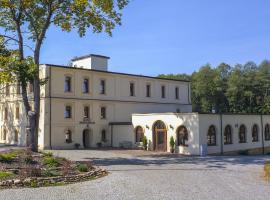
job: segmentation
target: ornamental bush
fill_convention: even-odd
[[[175,142],[173,136],[171,136],[170,139],[170,145],[171,149],[174,149],[175,145]]]
[[[80,172],[88,172],[89,170],[88,166],[85,164],[79,164],[78,167],[77,167]]]
[[[43,165],[47,165],[46,166],[51,168],[54,167],[58,167],[60,164],[58,160],[56,158],[52,157],[44,157],[42,161]]]
[[[142,142],[143,142],[143,146],[144,150],[147,150],[148,143],[147,138],[148,137],[144,136]]]

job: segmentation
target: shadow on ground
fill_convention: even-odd
[[[152,155],[154,156],[149,155],[149,156],[126,158],[121,157],[103,158],[83,158],[92,161],[95,165],[104,166],[126,165],[157,166],[176,165],[180,166],[185,164],[194,165],[194,168],[196,168],[196,165],[203,165],[204,168],[213,169],[225,169],[227,165],[240,165],[244,166],[253,165],[262,165],[267,162],[270,162],[270,156],[263,155],[259,156],[218,156],[196,157],[179,156],[169,155]]]

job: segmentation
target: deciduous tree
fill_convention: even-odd
[[[85,36],[86,32],[90,29],[95,33],[105,32],[112,36],[112,31],[116,25],[121,25],[121,10],[128,4],[128,0],[0,0],[0,26],[3,30],[1,35],[5,40],[2,39],[2,44],[7,45],[11,42],[16,45],[16,50],[9,55],[4,55],[0,57],[1,69],[1,82],[8,82],[15,80],[21,84],[23,101],[26,113],[29,120],[30,128],[30,143],[33,151],[37,151],[40,104],[40,85],[43,81],[39,76],[40,52],[49,28],[53,25],[59,27],[64,31],[70,32],[71,30],[76,29],[80,37]],[[27,91],[27,84],[33,84],[34,100],[34,107],[31,112],[30,108]],[[25,48],[30,48],[32,55],[26,58]]]

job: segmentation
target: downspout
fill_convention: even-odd
[[[263,121],[262,114],[260,115],[261,121],[261,129],[262,143],[262,153],[264,154],[265,153],[264,140],[264,133],[263,129],[264,131]]]
[[[52,115],[51,110],[52,112],[51,106],[52,108],[51,103],[51,66],[49,66],[49,104],[50,114],[49,119],[50,117],[49,122],[49,126],[50,130],[49,137],[50,137],[49,142],[49,148],[52,149],[52,144],[51,137],[52,127],[51,123]]]
[[[221,137],[220,139],[221,145],[221,155],[223,155],[223,122],[222,113],[220,113],[220,121],[221,135],[220,133]]]
[[[188,85],[188,103],[191,104],[191,100],[190,89],[190,82]]]
[[[111,147],[113,147],[113,125],[111,125]]]

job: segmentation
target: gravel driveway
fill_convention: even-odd
[[[17,189],[6,190],[0,191],[0,199],[6,199],[10,200],[17,199],[36,199],[40,200],[45,199],[81,199],[96,199],[100,200],[107,199],[175,199],[179,200],[184,199],[216,199],[220,200],[224,199],[243,200],[247,199],[256,200],[265,200],[269,199],[270,184],[262,179],[262,169],[263,163],[270,160],[270,156],[248,156],[230,157],[212,156],[202,158],[198,157],[185,157],[176,155],[164,154],[158,154],[150,152],[136,151],[104,150],[61,150],[53,152],[57,155],[66,157],[75,160],[92,160],[95,164],[107,169],[111,172],[108,176],[92,181],[57,187]]]

